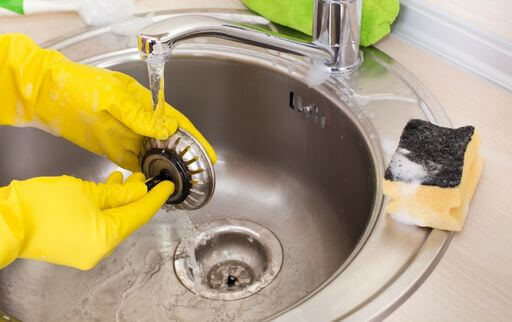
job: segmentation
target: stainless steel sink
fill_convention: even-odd
[[[374,49],[365,50],[365,62],[355,79],[328,79],[310,88],[311,62],[304,58],[220,40],[205,39],[187,42],[175,50],[175,56],[166,68],[166,99],[189,117],[211,142],[218,154],[216,193],[208,205],[194,212],[160,211],[151,222],[132,235],[95,269],[84,271],[21,259],[0,271],[0,309],[21,320],[32,321],[64,320],[139,321],[177,320],[190,321],[258,320],[272,318],[287,320],[383,317],[402,301],[425,277],[442,254],[450,237],[448,233],[398,225],[382,214],[381,180],[384,163],[390,157],[385,145],[396,141],[405,122],[414,116],[446,125],[448,121],[436,103],[407,72],[382,53]],[[209,299],[190,291],[178,280],[173,263],[176,247],[189,227],[186,217],[196,226],[224,219],[235,219],[254,223],[271,232],[282,246],[282,266],[273,280],[255,294],[233,301]],[[107,160],[87,152],[65,141],[35,129],[0,127],[0,185],[35,176],[68,174],[91,180],[100,180],[117,167]],[[47,45],[61,50],[72,59],[128,73],[147,86],[147,71],[130,39],[113,34],[109,28],[99,28],[57,40]],[[240,11],[208,12],[242,21],[252,20],[268,27],[276,28],[262,19]],[[154,19],[187,13],[175,11],[157,14]],[[265,262],[265,254],[253,262]]]

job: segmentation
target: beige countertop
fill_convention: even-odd
[[[425,4],[439,9],[447,15],[453,17],[458,20],[469,22],[472,26],[500,37],[505,40],[512,41],[512,7],[509,0],[488,0],[484,1],[478,0],[424,0]]]
[[[470,208],[470,213],[463,231],[456,234],[446,253],[436,268],[420,288],[387,319],[393,321],[501,321],[512,320],[512,251],[508,248],[512,246],[512,190],[510,182],[512,178],[512,93],[498,87],[415,47],[390,36],[379,43],[378,47],[403,65],[419,79],[438,99],[455,126],[472,124],[480,131],[482,139],[482,153],[486,162],[482,177]],[[0,18],[0,33],[11,32],[21,32],[30,35],[39,43],[85,26],[80,18],[71,12],[23,17]],[[140,12],[155,10],[191,7],[244,8],[238,0],[217,0],[159,1],[140,0],[136,3]]]

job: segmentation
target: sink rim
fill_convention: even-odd
[[[352,309],[343,311],[340,305],[335,305],[339,300],[337,295],[340,285],[341,277],[345,276],[342,272],[361,257],[368,243],[368,237],[375,237],[373,233],[376,226],[389,218],[384,214],[381,184],[384,164],[379,145],[368,137],[366,130],[362,130],[371,152],[372,156],[376,158],[377,194],[373,214],[362,239],[340,269],[327,281],[296,304],[270,318],[281,320],[295,320],[299,317],[310,317],[334,319],[363,319],[382,318],[390,313],[411,295],[423,282],[438,262],[448,246],[453,234],[445,231],[431,230],[427,232],[425,239],[418,252],[414,254],[414,260],[404,265],[389,285],[386,285],[374,294],[369,294],[368,299]],[[423,101],[426,117],[443,125],[450,125],[449,120],[430,93],[411,75],[402,67],[391,59],[389,63],[381,62],[401,76],[405,81]],[[237,18],[242,21],[255,20],[261,23],[267,19],[251,14],[245,10],[222,9],[218,10],[190,9],[192,10],[170,10],[156,13],[155,19],[163,19],[177,14],[204,13],[214,16],[233,19]],[[110,32],[109,26],[99,28],[84,28],[70,35],[65,35],[47,42],[43,46],[57,49],[61,49],[71,45],[76,42]],[[103,57],[93,56],[97,63],[99,58],[112,60],[115,56],[138,55],[133,49],[112,52]],[[366,120],[358,120],[355,115],[349,114],[356,125],[364,129],[368,127],[375,128]],[[188,47],[177,48],[176,54],[185,54],[196,49],[199,44]],[[279,59],[293,59],[293,55],[285,55]],[[366,55],[372,55],[372,51],[377,49],[369,49]],[[319,306],[319,303],[332,303],[333,305],[325,305]],[[94,60],[82,60],[82,62],[92,63]],[[267,21],[268,26],[273,25]],[[229,47],[237,47],[235,44]],[[252,52],[256,50],[245,50]],[[299,62],[304,62],[297,58]]]

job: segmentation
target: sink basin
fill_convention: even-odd
[[[287,320],[324,318],[385,316],[421,282],[442,254],[451,235],[444,232],[401,226],[382,215],[381,177],[384,164],[389,158],[385,145],[396,141],[403,125],[411,117],[424,118],[445,126],[448,121],[433,99],[404,71],[388,57],[373,48],[365,51],[366,62],[378,61],[381,69],[376,72],[371,65],[363,65],[356,80],[327,80],[311,86],[311,63],[303,58],[219,40],[199,39],[176,48],[174,57],[166,66],[166,99],[190,118],[216,149],[220,160],[216,165],[217,187],[213,199],[203,208],[190,212],[161,210],[151,222],[133,234],[93,270],[86,272],[21,258],[0,272],[0,310],[25,321],[66,320],[136,321],[175,320],[259,320],[273,318]],[[276,238],[282,262],[272,281],[250,296],[228,301],[207,298],[190,291],[177,276],[173,262],[179,242],[186,239],[188,230],[213,222],[234,219],[254,223]],[[34,129],[0,127],[0,186],[13,180],[36,176],[68,174],[99,182],[117,167],[106,159],[87,152],[64,140]],[[72,59],[130,74],[147,86],[148,81],[146,65],[140,60],[130,38],[113,34],[109,28],[99,28],[47,44],[61,50]],[[209,14],[270,24],[245,12],[209,12]],[[266,262],[264,241],[258,241],[258,258],[255,263]],[[240,236],[223,241],[224,248],[239,242]],[[157,14],[154,19],[184,13],[175,11]],[[381,84],[393,84],[390,91]]]

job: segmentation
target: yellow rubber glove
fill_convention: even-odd
[[[107,255],[132,232],[149,221],[172,193],[175,185],[168,181],[161,182],[148,193],[144,181],[143,173],[135,173],[122,184],[123,177],[120,172],[113,172],[105,183],[98,184],[67,176],[55,177],[40,177],[22,181],[13,181],[9,186],[0,188],[0,270],[18,257],[31,259],[35,259],[85,270],[93,268],[99,261]]]
[[[29,38],[21,34],[0,35],[0,88],[1,92],[0,113],[0,125],[8,125],[24,127],[37,127],[64,138],[96,154],[104,155],[121,167],[134,171],[139,171],[138,155],[143,136],[166,139],[176,131],[177,127],[183,128],[197,138],[207,151],[212,161],[216,162],[216,156],[212,147],[186,117],[168,104],[159,114],[153,111],[150,91],[128,75],[72,62],[55,50],[46,50],[39,47]]]

